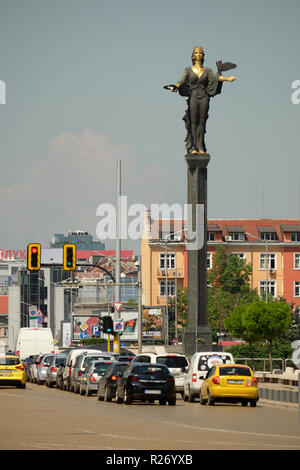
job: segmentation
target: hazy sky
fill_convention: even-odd
[[[25,247],[29,241],[40,241],[47,246],[53,233],[65,233],[71,229],[85,229],[95,235],[99,219],[96,215],[97,205],[116,201],[116,161],[122,160],[122,193],[128,196],[129,203],[186,203],[185,127],[182,120],[186,107],[185,98],[164,90],[163,85],[176,82],[187,66],[191,65],[191,53],[194,45],[202,45],[205,51],[205,65],[214,69],[217,59],[233,61],[239,66],[233,72],[237,77],[235,83],[224,83],[222,94],[212,99],[207,127],[206,141],[211,160],[208,170],[208,218],[295,218],[300,216],[299,163],[299,142],[300,106],[292,103],[292,82],[300,79],[299,0],[185,0],[109,0],[0,0],[0,79],[6,83],[6,104],[0,104],[0,145],[1,165],[0,188],[0,248],[9,249]],[[130,242],[125,242],[122,248],[131,248]],[[106,247],[115,248],[111,241]]]

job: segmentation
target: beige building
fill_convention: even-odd
[[[150,217],[150,213],[146,212],[145,216],[144,231],[141,246],[141,261],[142,267],[141,272],[143,292],[143,305],[150,306],[165,305],[167,296],[175,296],[178,289],[183,288],[184,284],[185,266],[185,258],[184,225],[184,221],[180,220],[156,220],[151,222]]]

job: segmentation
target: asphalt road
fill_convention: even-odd
[[[264,450],[300,450],[300,426],[298,410],[264,405],[259,402],[256,408],[244,407],[240,405],[217,404],[211,407],[201,406],[199,402],[191,403],[183,402],[179,394],[176,407],[139,403],[128,405],[122,404],[99,402],[95,396],[88,397],[35,384],[28,383],[25,390],[8,387],[0,387],[0,414],[1,418],[0,437],[0,450],[104,450],[108,451],[123,450],[174,450],[178,449],[195,450],[227,449]]]

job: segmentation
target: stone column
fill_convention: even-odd
[[[189,207],[188,222],[188,242],[187,246],[188,252],[188,305],[187,326],[184,332],[183,344],[184,354],[191,355],[197,351],[210,351],[212,348],[212,341],[211,330],[207,323],[207,252],[206,248],[207,232],[207,167],[210,160],[210,154],[202,155],[186,155],[185,159],[187,164],[188,207]],[[191,237],[193,232],[194,238]]]

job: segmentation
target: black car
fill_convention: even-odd
[[[175,381],[167,366],[161,364],[141,363],[134,362],[130,365],[118,382],[116,393],[116,399],[117,403],[122,403],[129,404],[135,400],[152,403],[156,400],[158,400],[160,405],[164,405],[168,402],[169,405],[174,406],[176,403],[176,394]]]
[[[124,372],[129,366],[131,362],[125,362],[116,362],[112,363],[110,367],[106,371],[104,375],[99,379],[98,386],[98,390],[97,395],[99,400],[111,401],[115,397],[117,384]]]

